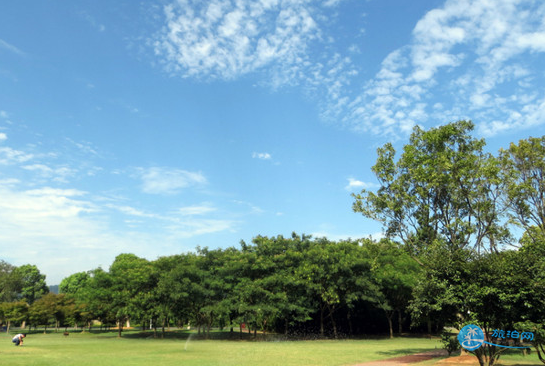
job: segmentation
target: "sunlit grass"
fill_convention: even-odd
[[[12,335],[0,334],[0,364],[5,365],[117,365],[219,365],[298,365],[351,365],[363,362],[383,359],[440,348],[438,339],[418,338],[372,339],[354,340],[254,341],[250,338],[241,340],[236,339],[217,339],[224,337],[215,335],[215,339],[207,340],[197,339],[195,334],[181,333],[169,333],[166,339],[154,339],[151,333],[126,332],[124,338],[118,339],[115,332],[107,333],[72,333],[66,337],[61,333],[31,334],[25,339],[24,347],[15,347],[11,342]]]

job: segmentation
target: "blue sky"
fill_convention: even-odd
[[[149,259],[193,250],[196,246],[229,247],[258,235],[290,235],[292,231],[337,239],[380,236],[381,226],[352,212],[350,193],[377,187],[371,169],[376,157],[376,148],[391,140],[399,150],[416,124],[428,128],[460,119],[472,119],[476,125],[475,137],[485,137],[491,152],[516,140],[545,134],[545,5],[542,1],[502,0],[493,1],[309,0],[114,1],[55,1],[21,0],[1,6],[0,18],[0,258],[16,265],[35,263],[53,285],[71,273],[109,266],[118,253],[130,252]]]

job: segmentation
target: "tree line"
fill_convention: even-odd
[[[48,294],[36,300],[12,320],[26,320],[31,324],[42,325],[51,323],[90,326],[91,320],[100,320],[103,324],[124,325],[129,320],[134,325],[164,330],[166,326],[191,324],[206,335],[213,326],[240,331],[243,324],[247,332],[313,333],[337,337],[341,335],[366,331],[353,323],[365,316],[363,309],[373,308],[384,315],[380,331],[394,333],[394,315],[397,314],[399,332],[407,317],[406,307],[411,299],[413,286],[421,269],[400,246],[386,239],[377,242],[370,239],[337,241],[294,234],[290,237],[255,237],[250,244],[242,242],[240,248],[214,249],[198,248],[196,252],[164,257],[151,261],[129,254],[118,255],[107,272],[100,268],[87,272],[76,273],[64,279],[60,285],[60,295]],[[4,304],[14,306],[25,302],[13,302]],[[8,312],[4,312],[4,318],[9,319]],[[122,327],[118,327],[121,336]]]

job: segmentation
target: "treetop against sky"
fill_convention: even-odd
[[[377,148],[390,141],[399,150],[416,124],[426,129],[457,120],[473,120],[476,138],[486,137],[488,151],[494,153],[521,139],[545,134],[545,98],[543,65],[545,46],[545,5],[540,1],[439,1],[411,2],[395,0],[193,1],[160,0],[141,3],[128,0],[60,3],[31,0],[8,3],[0,13],[0,195],[0,257],[14,265],[37,264],[52,285],[71,273],[109,265],[118,253],[130,252],[149,259],[190,250],[197,246],[228,247],[258,235],[288,235],[293,231],[339,239],[381,235],[381,225],[353,213],[350,193],[379,188],[372,171]]]

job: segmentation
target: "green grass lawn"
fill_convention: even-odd
[[[15,347],[11,342],[12,335],[0,334],[0,365],[94,365],[200,365],[231,365],[235,366],[252,365],[298,365],[352,365],[367,361],[378,360],[441,348],[438,339],[416,338],[374,339],[356,340],[257,341],[250,340],[222,339],[221,335],[214,335],[216,339],[206,340],[197,339],[195,334],[173,332],[165,339],[153,339],[151,333],[125,332],[123,338],[118,339],[115,332],[107,333],[72,333],[66,337],[61,332],[45,334],[30,334],[25,339],[23,347]]]

